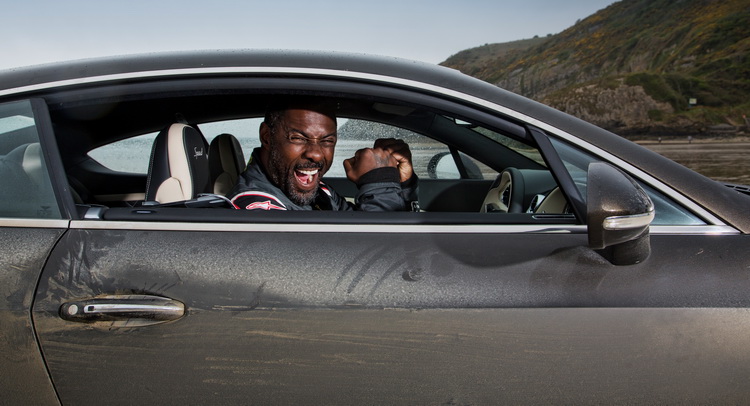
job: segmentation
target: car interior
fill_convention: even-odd
[[[230,209],[224,194],[234,185],[252,150],[244,140],[257,140],[257,124],[262,117],[269,98],[279,94],[317,95],[335,99],[338,105],[339,139],[336,149],[336,163],[351,156],[356,149],[368,146],[377,138],[402,138],[411,146],[414,168],[420,179],[418,213],[391,213],[387,216],[364,216],[353,214],[353,222],[502,223],[517,224],[540,223],[580,224],[541,153],[522,125],[487,114],[474,117],[464,113],[472,110],[449,101],[431,102],[437,98],[418,94],[394,97],[392,89],[375,89],[363,85],[335,90],[331,83],[278,83],[255,86],[250,79],[239,85],[236,79],[191,81],[181,80],[153,83],[141,83],[69,90],[45,96],[66,176],[81,218],[136,221],[197,221],[246,222],[290,220],[296,222],[317,221],[331,214],[251,213]],[[146,172],[121,170],[93,157],[96,149],[116,146],[109,153],[121,158],[129,154],[127,143],[142,140],[138,155],[149,163]],[[356,187],[343,173],[332,169],[323,180],[346,198],[354,198]],[[244,127],[240,133],[204,133],[209,123],[255,119],[256,127]]]

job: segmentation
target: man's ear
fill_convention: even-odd
[[[269,148],[270,144],[270,138],[272,135],[271,128],[264,122],[260,124],[259,135],[261,146],[265,148]]]

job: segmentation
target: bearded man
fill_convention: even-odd
[[[413,170],[409,146],[401,140],[392,139],[377,139],[372,148],[359,149],[353,157],[344,161],[344,168],[348,179],[357,184],[358,192],[352,204],[322,182],[322,178],[331,166],[337,141],[336,104],[319,99],[300,97],[276,100],[268,108],[259,132],[261,146],[253,151],[246,169],[239,178],[237,184],[227,196],[236,209],[263,210],[352,210],[375,211],[402,211],[411,209],[412,202],[417,200],[416,195],[417,178]]]

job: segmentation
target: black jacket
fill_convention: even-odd
[[[370,171],[363,176],[358,183],[359,190],[355,199],[356,204],[349,202],[324,183],[320,183],[315,201],[310,205],[301,206],[294,203],[275,185],[271,182],[261,164],[258,149],[253,151],[246,170],[240,175],[237,185],[226,195],[231,201],[234,208],[256,210],[334,210],[338,211],[351,210],[374,211],[402,211],[411,210],[412,202],[417,200],[417,185],[418,181],[416,175],[402,185],[397,168],[381,168]]]

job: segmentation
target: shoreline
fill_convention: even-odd
[[[722,144],[745,143],[750,143],[750,135],[718,136],[691,136],[687,135],[683,136],[677,136],[672,135],[668,136],[651,136],[627,137],[623,137],[640,145],[678,144]]]
[[[654,139],[642,139],[636,142],[644,148],[661,155],[707,177],[720,182],[743,185],[750,185],[750,137],[745,136],[693,138],[691,143],[687,143],[687,136],[662,139],[661,143]]]

